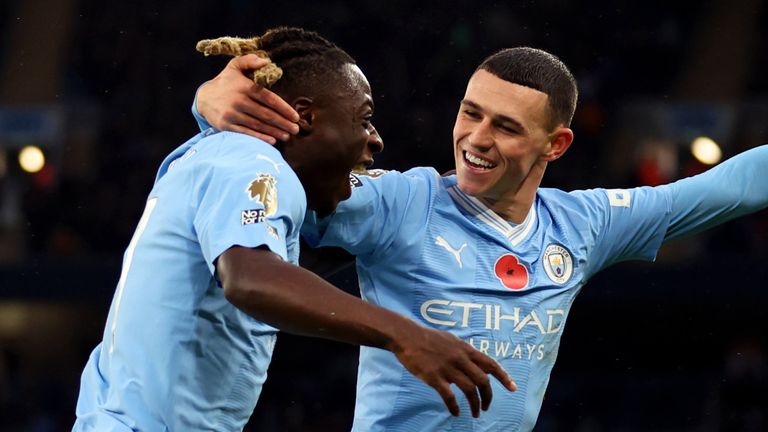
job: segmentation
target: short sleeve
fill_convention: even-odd
[[[305,195],[295,175],[279,158],[278,152],[251,153],[247,159],[236,153],[227,157],[217,158],[215,163],[204,167],[198,193],[198,201],[194,225],[205,259],[213,272],[216,259],[230,247],[239,246],[250,248],[265,247],[288,261],[287,239],[298,226],[296,221],[301,221],[305,207]],[[230,140],[228,147],[249,144],[244,142],[253,138],[237,134],[221,133],[214,138]]]
[[[630,189],[597,189],[572,193],[582,201],[583,216],[594,238],[593,246],[588,252],[588,267],[591,275],[616,262],[634,259],[653,261],[654,260],[669,225],[671,211],[669,190],[665,187],[642,187]]]

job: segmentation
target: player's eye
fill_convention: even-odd
[[[502,124],[501,124],[497,126],[501,131],[507,134],[514,135],[518,134],[518,132],[517,128],[509,126]]]
[[[464,111],[463,109],[463,114],[468,117],[472,119],[479,119],[482,117],[481,116],[478,112],[471,110],[465,109]]]

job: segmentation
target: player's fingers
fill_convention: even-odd
[[[470,407],[472,416],[476,418],[480,416],[480,400],[478,396],[478,388],[473,381],[473,379],[463,371],[459,369],[455,369],[451,371],[451,376],[447,378],[457,385],[465,395]],[[490,386],[488,386],[488,391],[490,391]]]
[[[292,106],[279,96],[267,88],[259,87],[254,96],[256,100],[272,109],[284,119],[291,127],[295,126],[295,133],[298,133],[298,126],[294,124],[299,121],[299,114],[294,110]]]
[[[246,134],[260,139],[267,142],[272,145],[276,144],[276,140],[274,137],[260,133],[244,127],[237,125],[231,125],[228,130],[235,132]]]
[[[262,110],[257,110],[257,107],[251,104],[246,104],[242,109],[249,110],[256,110],[248,113],[267,122],[289,133],[297,134],[299,130],[298,125],[294,124],[300,119],[298,113],[285,101],[279,96],[270,90],[252,83],[247,94],[261,107],[266,108]],[[258,69],[270,63],[270,61],[249,53],[249,55],[234,57],[226,67],[237,70],[240,75],[250,70]]]
[[[491,403],[493,396],[492,388],[489,380],[487,374],[482,373],[481,377],[472,377],[475,384],[480,395],[482,403],[481,406],[482,410],[487,411]]]
[[[234,57],[227,65],[227,67],[235,69],[242,73],[246,71],[257,69],[261,68],[270,63],[270,60],[260,57],[254,54],[246,54],[248,55],[238,56]]]
[[[237,125],[249,129],[253,132],[266,135],[282,141],[286,141],[291,137],[288,133],[265,122],[248,114],[237,111],[233,111],[224,116],[225,124]]]
[[[492,388],[487,373],[471,360],[471,356],[463,362],[459,364],[460,372],[470,380],[473,387],[473,393],[475,393],[474,387],[480,395],[482,403],[481,406],[483,410],[487,410],[490,405],[492,398]]]
[[[477,351],[475,351],[470,354],[473,361],[482,370],[487,374],[491,374],[506,388],[510,391],[517,391],[517,386],[513,379],[509,375],[498,362]]]
[[[260,87],[257,91],[248,93],[250,99],[241,103],[243,104],[236,106],[238,110],[278,129],[284,134],[295,134],[299,132],[299,126],[295,123],[276,111],[268,104],[272,102],[263,102],[263,98],[259,96],[264,92],[269,91]],[[289,138],[286,135],[285,139]]]
[[[454,416],[458,416],[460,412],[458,403],[454,394],[448,382],[444,381],[440,381],[439,383],[431,386],[439,393],[450,413]]]

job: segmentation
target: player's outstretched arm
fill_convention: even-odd
[[[667,186],[671,191],[672,202],[670,227],[667,232],[665,240],[696,233],[730,220],[768,207],[768,144],[744,152],[699,175],[680,180]]]
[[[199,89],[194,103],[198,113],[211,125],[217,129],[243,133],[259,138],[273,144],[278,140],[287,140],[290,134],[296,134],[300,130],[297,124],[299,116],[287,102],[268,89],[258,85],[251,79],[243,75],[246,71],[258,69],[268,64],[269,61],[252,54],[233,58],[215,78],[203,84]]]
[[[463,391],[469,402],[473,416],[478,417],[481,409],[486,410],[491,403],[492,393],[488,374],[492,375],[511,391],[516,389],[514,382],[497,362],[451,334],[426,328],[398,314],[363,301],[336,288],[310,272],[286,262],[269,250],[232,247],[219,257],[216,264],[217,272],[227,298],[233,304],[255,318],[289,333],[331,339],[358,345],[363,345],[386,349],[394,353],[407,369],[438,392],[453,415],[459,415],[459,406],[450,385],[455,384]]]

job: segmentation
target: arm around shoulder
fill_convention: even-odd
[[[298,115],[291,106],[276,94],[265,88],[257,85],[244,73],[263,67],[270,62],[252,54],[233,58],[217,76],[199,87],[194,101],[192,111],[199,126],[203,129],[211,125],[217,129],[248,134],[275,145],[277,139],[285,141],[292,134],[298,133]]]

